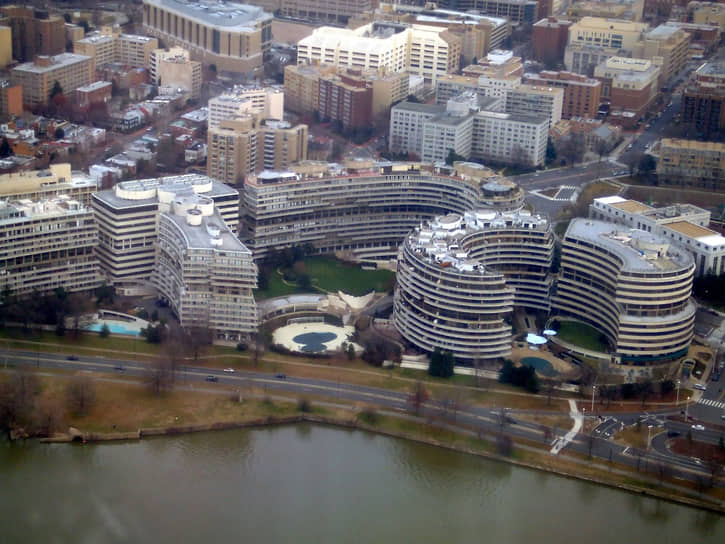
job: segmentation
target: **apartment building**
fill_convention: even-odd
[[[65,195],[78,202],[83,206],[89,207],[91,202],[91,194],[97,190],[97,185],[94,180],[82,174],[73,174],[69,163],[50,164],[46,170],[22,171],[0,175],[0,199],[9,200],[30,200],[31,202],[51,200],[60,195]]]
[[[480,59],[477,64],[470,65],[462,69],[462,75],[469,77],[478,77],[478,93],[486,96],[505,97],[508,90],[519,86],[524,72],[523,65],[520,57],[514,56],[512,51],[506,50],[495,50],[488,53],[485,59]]]
[[[648,31],[648,24],[615,19],[610,19],[594,17],[584,17],[569,27],[569,37],[564,57],[564,63],[568,71],[591,76],[592,70],[611,56],[625,56],[630,55],[635,46],[640,40],[644,32]]]
[[[174,58],[183,58],[191,61],[191,59],[189,51],[181,47],[173,47],[166,49],[154,49],[150,52],[148,65],[150,82],[156,85],[160,85],[161,79],[160,65],[163,60]]]
[[[642,38],[632,50],[632,57],[651,60],[654,65],[660,68],[660,85],[662,86],[673,81],[683,68],[689,58],[690,36],[686,31],[674,25],[663,24],[644,34]]]
[[[69,53],[63,53],[55,56],[38,56],[35,61],[21,64],[12,69],[10,79],[11,85],[21,85],[23,90],[23,104],[30,106],[34,106],[47,103],[56,81],[67,96],[75,89],[90,83],[95,80],[95,66],[91,57]]]
[[[702,24],[688,23],[676,21],[668,21],[667,24],[684,30],[690,37],[689,57],[696,59],[702,59],[716,49],[721,40],[722,32],[721,28],[712,24]]]
[[[332,27],[322,27],[315,29],[311,35],[299,41],[297,45],[297,56],[298,64],[321,64],[358,69],[384,69],[389,72],[398,72],[407,71],[424,79],[434,85],[438,77],[458,70],[460,65],[461,49],[461,39],[444,28],[424,25],[408,25],[384,22],[375,22],[353,29],[340,29]]]
[[[65,22],[63,18],[40,10],[34,10],[30,7],[11,5],[0,7],[0,25],[11,28],[12,50],[12,58],[21,63],[31,61],[38,55],[52,56],[62,54],[65,50]]]
[[[404,101],[391,108],[391,114],[389,132],[389,150],[398,153],[414,153],[420,157],[423,141],[424,123],[440,114],[444,113],[446,109],[445,105],[430,105]]]
[[[514,88],[508,89],[505,96],[505,112],[518,115],[523,115],[540,117],[543,116],[549,118],[549,128],[561,120],[563,108],[564,89],[557,87],[551,87],[526,84],[522,84]]]
[[[717,26],[722,29],[725,28],[725,6],[717,2],[706,2],[692,1],[687,4],[687,21],[697,24],[705,24]]]
[[[283,120],[284,112],[285,92],[279,86],[263,87],[244,85],[236,85],[230,90],[208,100],[208,127],[218,127],[222,119],[233,119],[249,113],[261,115],[264,119]]]
[[[19,116],[23,114],[23,104],[22,87],[19,85],[11,85],[8,80],[2,80],[0,83],[0,117],[4,120],[12,116]]]
[[[696,278],[709,274],[720,275],[725,273],[725,237],[709,228],[710,212],[690,204],[675,204],[659,208],[617,196],[595,198],[589,209],[589,216],[594,219],[604,220],[651,232],[670,241],[670,243],[691,254],[696,266],[694,274]]]
[[[69,292],[90,290],[98,287],[101,282],[98,260],[94,252],[98,244],[98,233],[91,208],[66,195],[60,195],[47,199],[40,200],[22,199],[0,200],[0,282],[15,295],[23,296],[33,293],[51,293],[56,289],[62,288]]]
[[[536,74],[528,74],[524,76],[524,82],[539,87],[551,87],[562,88],[564,92],[562,100],[562,111],[561,115],[563,119],[570,119],[575,117],[596,118],[601,98],[602,84],[599,80],[582,75],[564,71],[543,71]]]
[[[209,128],[207,134],[207,172],[210,177],[231,185],[239,185],[246,176],[266,169],[273,170],[282,170],[292,163],[306,159],[308,130],[307,125],[300,124],[294,127],[283,121],[263,120],[260,116],[250,114],[234,119],[222,120],[218,126]]]
[[[348,259],[388,262],[394,259],[405,236],[423,220],[447,213],[461,213],[484,206],[504,212],[520,209],[523,204],[523,190],[484,166],[471,163],[455,162],[453,166],[409,162],[398,163],[351,160],[339,165],[309,161],[292,165],[287,172],[265,172],[245,178],[241,224],[245,230],[239,237],[253,251],[255,260],[264,258],[270,251],[310,243],[321,253],[335,253]]]
[[[159,213],[168,211],[174,198],[194,193],[210,198],[226,224],[232,232],[236,231],[239,219],[239,193],[231,187],[217,182],[206,176],[194,174],[120,182],[112,189],[95,192],[92,196],[92,206],[99,234],[98,257],[106,281],[117,288],[118,292],[129,294],[138,292],[139,287],[147,285],[154,269],[158,238]]]
[[[533,56],[535,60],[547,64],[553,64],[563,59],[568,39],[569,32],[569,28],[575,21],[550,16],[535,23],[532,28],[532,40]]]
[[[450,74],[438,79],[436,83],[436,93],[435,98],[436,104],[446,104],[448,100],[465,92],[478,92],[478,77],[474,77],[452,74]]]
[[[543,117],[521,115],[491,111],[480,111],[474,117],[472,153],[470,158],[483,161],[490,161],[507,164],[526,163],[532,166],[544,165],[545,160],[549,118]]]
[[[694,335],[695,306],[690,299],[695,268],[695,264],[690,254],[670,244],[668,240],[651,232],[591,219],[576,218],[571,221],[563,239],[561,253],[561,266],[555,294],[552,299],[552,311],[591,324],[606,337],[616,362],[632,364],[652,364],[676,359],[686,354]]]
[[[661,185],[687,187],[702,189],[710,191],[721,192],[725,191],[725,144],[719,143],[667,138],[661,140],[660,151],[660,158],[657,165],[658,180]]]
[[[513,22],[520,23],[527,23],[532,24],[538,20],[539,16],[539,7],[537,2],[532,0],[444,0],[437,2],[438,8],[457,10],[465,12],[470,11],[497,17],[507,18]]]
[[[158,66],[158,72],[160,79],[160,88],[170,88],[175,91],[181,89],[187,94],[189,98],[196,99],[200,98],[201,94],[202,78],[202,68],[200,62],[189,59],[184,55],[172,57],[166,56],[159,61]]]
[[[460,95],[449,100],[445,111],[425,121],[422,127],[422,144],[420,150],[421,161],[429,163],[444,162],[452,150],[456,155],[468,158],[472,153],[473,123],[477,105],[477,95]],[[471,100],[475,101],[475,104],[471,104]]]
[[[705,138],[715,137],[725,130],[725,62],[708,62],[699,67],[688,83],[683,93],[681,107],[681,121],[694,126]]]
[[[151,52],[158,48],[158,40],[152,37],[120,33],[120,28],[116,26],[103,26],[99,32],[92,33],[74,42],[73,47],[75,53],[95,58],[95,67],[100,67],[106,64],[115,63],[128,66],[147,67],[150,60]]]
[[[257,328],[257,314],[253,291],[257,286],[257,268],[252,259],[252,255],[229,228],[211,198],[194,193],[176,195],[169,205],[169,209],[159,215],[158,242],[151,282],[162,299],[168,302],[183,328],[201,327],[209,330],[215,340],[236,343],[249,340]]]
[[[244,74],[262,74],[263,56],[269,49],[271,42],[271,23],[274,16],[258,7],[230,2],[217,2],[210,0],[202,0],[192,3],[181,0],[143,0],[143,26],[146,33],[161,40],[168,46],[178,46],[188,49],[192,59],[207,65],[214,64],[218,72],[230,72]]]
[[[611,57],[595,68],[594,77],[602,82],[602,99],[611,103],[610,115],[613,121],[624,126],[632,126],[642,117],[656,98],[659,91],[659,79],[660,69],[649,60],[623,57]]]
[[[301,114],[310,114],[317,110],[319,99],[319,82],[320,76],[327,73],[336,72],[337,67],[328,65],[313,65],[304,64],[300,65],[287,65],[284,70],[284,85],[285,103],[286,107],[289,111]]]
[[[526,307],[545,311],[549,310],[550,271],[555,241],[549,222],[543,217],[524,211],[503,214],[483,209],[467,212],[462,215],[448,214],[425,222],[407,236],[401,246],[398,258],[393,311],[393,321],[398,331],[410,342],[420,349],[429,352],[439,349],[451,352],[458,361],[470,363],[510,356],[512,339],[511,317],[515,307]]]

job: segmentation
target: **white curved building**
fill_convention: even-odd
[[[355,260],[389,260],[397,256],[398,246],[406,235],[422,221],[443,214],[464,212],[484,206],[503,211],[519,210],[523,203],[523,192],[519,187],[480,164],[460,162],[453,166],[363,161],[341,165],[309,162],[293,165],[294,172],[263,172],[246,180],[243,195],[240,237],[253,252],[256,260],[265,257],[269,251],[309,243],[322,253],[334,252]]]
[[[589,219],[573,219],[563,239],[560,274],[551,307],[554,311],[591,324],[605,335],[617,357],[624,363],[643,364],[676,358],[686,353],[694,334],[695,307],[690,298],[695,267],[692,257],[685,251],[671,246],[665,238],[645,231]]]
[[[183,328],[201,327],[212,331],[214,339],[236,342],[246,339],[257,329],[257,313],[252,291],[257,285],[257,268],[253,262],[251,252],[241,243],[227,226],[210,197],[193,193],[175,196],[169,203],[169,210],[160,215],[156,263],[151,279],[160,297],[168,301]]]
[[[406,237],[399,251],[393,318],[395,326],[408,341],[420,349],[431,352],[437,348],[451,351],[458,362],[508,357],[511,352],[512,330],[510,320],[515,305],[536,309],[549,310],[550,272],[554,243],[551,227],[547,219],[524,211],[509,213],[481,210],[460,215],[454,214],[438,217],[421,225]]]

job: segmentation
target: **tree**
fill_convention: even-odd
[[[604,140],[598,140],[595,147],[595,149],[599,157],[600,162],[605,154],[606,155],[609,151],[609,144]]]
[[[408,404],[413,410],[416,416],[420,415],[420,411],[422,406],[430,399],[429,395],[425,387],[420,380],[416,382],[411,392],[408,397]]]
[[[554,162],[557,157],[557,153],[556,148],[553,141],[551,137],[547,138],[546,157],[546,164],[550,164]]]
[[[455,359],[450,351],[443,351],[439,348],[436,348],[430,356],[429,370],[428,371],[431,376],[447,378],[452,376],[454,371],[454,365]]]
[[[170,388],[173,382],[173,372],[170,363],[166,357],[158,357],[147,367],[147,382],[152,393],[158,395],[162,392]]]
[[[513,168],[517,170],[529,170],[532,166],[532,162],[529,153],[521,146],[517,144],[517,145],[512,146],[511,150],[510,159],[510,163]]]
[[[68,296],[68,313],[72,318],[73,334],[74,338],[78,338],[82,329],[90,323],[90,315],[87,314],[91,308],[91,301],[87,296],[81,293],[73,293]]]
[[[6,137],[3,137],[1,142],[0,143],[0,158],[5,158],[13,154],[13,152]]]
[[[644,177],[648,179],[653,175],[656,168],[656,162],[653,156],[647,153],[641,155],[641,157],[638,163],[639,174]]]
[[[96,396],[93,384],[89,377],[85,376],[78,376],[70,381],[66,389],[66,393],[69,409],[77,415],[84,416],[95,401]]]
[[[106,338],[110,336],[110,330],[107,324],[105,322],[99,332],[99,336],[102,338]]]
[[[65,131],[60,127],[56,127],[56,128],[54,132],[54,138],[57,140],[63,139],[65,136]]]
[[[448,165],[452,165],[455,163],[453,162],[461,161],[465,161],[468,159],[467,158],[463,156],[458,154],[451,148],[448,153],[447,158],[446,156],[445,163]]]
[[[635,175],[637,171],[637,167],[640,161],[640,155],[633,153],[623,155],[620,159],[628,167],[629,176],[631,177]]]
[[[574,164],[581,161],[585,152],[585,144],[583,138],[576,137],[572,135],[568,139],[564,140],[560,146],[559,153],[566,161],[569,166],[574,166]]]
[[[346,352],[348,360],[354,360],[356,355],[354,345],[350,342],[347,347]]]

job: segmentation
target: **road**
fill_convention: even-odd
[[[230,374],[222,369],[202,368],[185,364],[177,373],[181,382],[190,387],[201,385],[208,388],[222,385],[243,388],[254,386],[266,390],[302,394],[317,395],[376,405],[389,410],[404,411],[409,408],[407,392],[399,392],[349,384],[332,380],[311,379],[288,376],[283,379],[265,373],[250,371],[236,371]],[[0,360],[7,365],[106,373],[143,378],[148,373],[148,366],[141,363],[101,357],[83,357],[78,360],[68,360],[65,355],[6,349],[0,352]],[[479,430],[485,434],[504,432],[514,438],[544,443],[545,435],[541,425],[519,419],[519,411],[500,408],[467,406],[456,411],[455,422]],[[626,448],[610,441],[606,432],[598,432],[591,436],[579,434],[565,447],[586,456],[590,450],[593,456],[635,467],[641,460]],[[698,475],[703,477],[707,472],[707,468],[689,459],[669,453],[665,447],[659,448],[660,438],[650,451],[643,454],[651,456],[652,460],[665,461],[671,466],[672,473],[680,477],[692,479]],[[611,427],[611,418],[616,417],[617,421],[626,424],[632,424],[643,416],[640,412],[605,415],[601,417]],[[442,415],[445,409],[445,398],[438,402],[430,401],[423,406],[422,415],[429,416]],[[689,429],[689,423],[668,421],[668,427],[684,433]],[[719,431],[714,428],[700,433],[708,442],[719,439]],[[664,419],[665,414],[647,415]],[[560,436],[554,436],[548,444],[553,444]],[[569,429],[560,429],[560,435]],[[673,415],[678,412],[668,411]]]

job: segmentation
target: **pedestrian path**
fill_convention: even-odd
[[[721,409],[725,409],[725,402],[718,401],[710,399],[705,399],[701,398],[697,400],[697,403],[700,404],[707,406],[715,407]]]
[[[556,455],[567,445],[573,440],[581,429],[583,424],[583,417],[577,408],[576,401],[570,399],[568,400],[570,407],[570,417],[574,420],[574,424],[571,430],[564,436],[557,439],[554,443],[550,453]]]

